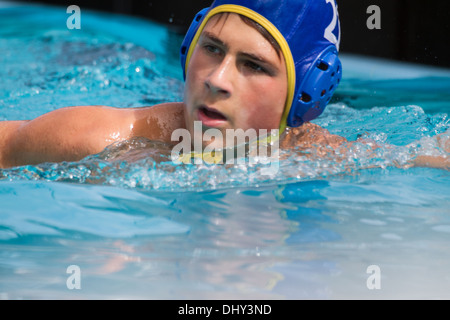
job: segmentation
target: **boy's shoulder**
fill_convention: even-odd
[[[334,149],[340,146],[347,141],[344,137],[332,134],[326,129],[316,124],[307,122],[298,127],[292,128],[288,128],[284,133],[281,140],[281,146],[284,148],[289,148],[298,147],[307,149],[321,147],[321,146],[330,147]]]
[[[148,138],[152,140],[157,140],[170,143],[172,132],[180,128],[185,128],[185,121],[184,116],[185,108],[183,103],[163,103],[165,104],[160,104],[149,107],[141,107],[133,109],[134,115],[133,130],[132,135],[136,137],[139,136]]]

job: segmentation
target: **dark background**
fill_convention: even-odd
[[[338,4],[341,26],[341,52],[348,53],[353,53],[423,64],[445,67],[450,67],[450,0],[338,0]],[[50,0],[35,1],[29,0],[27,2],[36,2],[68,6],[72,4],[78,5],[81,9],[85,8],[137,16],[151,19],[166,24],[171,28],[180,33],[185,33],[194,15],[201,9],[208,6],[212,0],[187,0],[183,1],[167,0],[150,1],[146,0],[118,0],[99,2],[83,0],[74,0],[73,2]],[[378,5],[381,10],[381,29],[368,30],[366,22],[370,15],[366,12],[369,5]]]

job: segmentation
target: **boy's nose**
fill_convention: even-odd
[[[221,62],[221,63],[214,67],[206,79],[205,84],[212,93],[217,94],[222,94],[228,96],[232,93],[232,89],[233,77],[235,76],[233,71],[234,67],[234,63],[232,57],[225,57]]]

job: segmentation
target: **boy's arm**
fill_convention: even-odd
[[[443,169],[450,170],[450,160],[448,157],[440,156],[430,156],[420,155],[422,156],[417,156],[413,161],[413,165],[417,167],[425,167]]]
[[[446,155],[442,156],[434,156],[420,155],[416,157],[413,161],[413,165],[419,167],[425,167],[438,168],[443,169],[450,170],[450,128],[444,133],[440,134],[435,137],[437,143],[439,148],[447,153]]]
[[[132,127],[128,124],[133,122],[129,119],[130,113],[120,109],[101,107],[88,106],[86,107],[70,107],[55,110],[30,121],[10,121],[0,122],[0,167],[4,168],[9,167],[28,164],[35,164],[45,162],[77,161],[88,155],[97,153],[113,142],[129,138]]]
[[[329,131],[317,125],[310,123],[304,123],[301,127],[289,129],[289,132],[283,136],[280,145],[283,148],[298,148],[301,150],[314,150],[314,156],[325,157],[330,157],[339,162],[340,157],[345,157],[347,152],[349,151],[353,143],[342,137],[328,133]],[[438,156],[419,155],[411,159],[409,165],[415,167],[426,167],[450,170],[450,129],[444,133],[436,136],[435,138],[440,149],[446,152],[448,155]],[[373,150],[382,147],[367,141],[361,140],[357,140],[358,143],[370,143]]]
[[[8,167],[8,161],[9,163],[8,154],[9,141],[12,135],[17,132],[18,128],[28,121],[1,121],[0,124],[0,168]]]

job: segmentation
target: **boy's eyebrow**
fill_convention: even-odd
[[[262,57],[261,56],[250,53],[242,52],[242,56],[243,55],[251,59],[259,62],[265,64],[272,66],[274,64]]]
[[[226,48],[229,46],[225,43],[214,34],[210,32],[206,31],[203,31],[201,36],[204,37],[208,38],[209,40],[214,42]],[[273,63],[262,57],[262,56],[251,53],[246,52],[242,52],[242,55],[246,56],[254,60],[268,65],[273,66]]]
[[[228,48],[227,44],[225,43],[221,40],[214,34],[210,32],[207,31],[203,31],[201,35],[201,37],[205,37],[214,42],[218,43],[218,44],[227,48]]]

